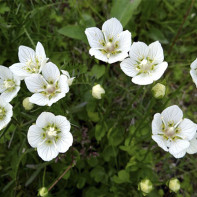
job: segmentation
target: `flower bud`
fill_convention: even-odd
[[[169,186],[170,190],[176,193],[180,190],[180,183],[178,179],[176,178],[174,178],[169,181]]]
[[[165,95],[166,88],[163,84],[159,83],[157,83],[152,89],[153,96],[158,99],[160,99],[164,97]]]
[[[69,71],[62,70],[61,71],[63,74],[64,75],[67,77],[67,81],[69,86],[71,86],[73,82],[73,80],[76,78],[74,77],[71,78],[68,72]]]
[[[34,104],[29,101],[29,97],[28,97],[24,99],[23,102],[23,107],[26,108],[24,109],[28,111],[32,109],[34,105]]]
[[[152,183],[149,179],[145,179],[141,181],[138,185],[138,190],[141,190],[144,196],[145,196],[152,191],[153,187]]]
[[[38,196],[44,197],[48,195],[48,189],[45,187],[43,187],[39,189],[38,192]]]
[[[93,86],[92,91],[92,96],[97,99],[101,99],[101,95],[104,94],[105,94],[105,90],[102,88],[100,84],[96,84],[98,85]]]

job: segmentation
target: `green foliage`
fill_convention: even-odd
[[[191,3],[191,0],[116,0],[112,1],[100,0],[37,1],[14,0],[16,1],[0,1],[0,64],[8,67],[14,63],[18,63],[18,46],[23,45],[34,48],[38,40],[45,46],[47,57],[61,69],[67,70],[71,75],[76,77],[66,97],[62,99],[51,107],[42,107],[36,106],[31,110],[27,112],[22,106],[23,99],[31,95],[22,81],[22,87],[17,97],[11,103],[14,107],[14,117],[8,126],[0,132],[0,196],[25,196],[29,197],[36,196],[40,188],[45,187],[49,188],[60,175],[71,165],[72,167],[63,177],[49,192],[49,196],[63,197],[68,196],[97,197],[141,197],[142,193],[138,189],[138,183],[145,178],[150,179],[154,186],[154,190],[148,195],[152,197],[175,195],[169,191],[166,183],[173,177],[177,177],[181,183],[181,189],[177,196],[195,196],[197,181],[196,167],[197,159],[195,155],[188,155],[181,159],[177,160],[157,146],[151,137],[151,122],[155,113],[160,112],[168,106],[176,104],[183,109],[185,116],[196,122],[197,118],[196,109],[197,102],[196,95],[196,88],[191,79],[189,72],[191,63],[196,57],[197,33],[196,27],[197,21],[197,5],[196,1],[181,31],[172,48],[172,43]],[[130,79],[121,70],[118,62],[109,66],[89,55],[89,46],[84,31],[88,27],[96,26],[100,28],[104,22],[112,16],[118,18],[124,26],[124,30],[129,30],[132,34],[132,41],[142,41],[148,44],[156,40],[160,41],[164,49],[165,60],[170,64],[163,77],[158,81],[166,86],[167,92],[163,99],[157,100],[152,97],[151,90],[155,84],[147,86],[138,86],[132,83]],[[59,154],[58,158],[49,162],[43,162],[39,157],[36,150],[30,147],[27,141],[27,131],[43,110],[52,112],[56,115],[65,115],[72,124],[71,132],[74,137],[73,146],[64,154]],[[96,84],[101,84],[107,93],[101,100],[94,99],[91,94],[91,89]]]

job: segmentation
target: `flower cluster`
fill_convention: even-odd
[[[110,64],[121,61],[120,66],[121,70],[128,76],[132,78],[132,83],[140,85],[146,85],[151,84],[161,78],[168,66],[168,63],[164,61],[164,53],[161,45],[158,40],[148,45],[143,42],[135,42],[131,45],[131,34],[128,30],[124,31],[120,22],[115,18],[111,18],[104,23],[102,27],[102,31],[96,27],[87,28],[85,31],[90,47],[89,54],[102,61],[107,62]],[[196,134],[197,127],[195,123],[188,119],[183,119],[183,114],[181,110],[178,106],[174,105],[165,109],[161,114],[155,114],[152,124],[152,138],[161,148],[170,153],[176,158],[182,158],[186,153],[193,154],[197,152],[197,132]],[[163,98],[165,94],[165,86],[159,83],[151,89],[155,98]],[[197,58],[191,65],[191,69],[190,73],[194,82],[197,87]],[[101,94],[106,92],[97,84],[92,91],[92,95],[96,98],[101,99]]]
[[[66,96],[69,91],[69,86],[71,85],[75,77],[71,78],[68,72],[64,70],[61,70],[62,74],[56,65],[51,62],[46,62],[49,60],[46,56],[45,51],[41,43],[37,42],[36,51],[28,47],[24,46],[19,47],[18,57],[20,62],[14,64],[8,68],[0,65],[0,130],[7,126],[13,115],[13,108],[10,103],[20,90],[20,86],[21,80],[24,80],[28,90],[34,94],[30,97],[23,100],[23,105],[26,110],[31,110],[34,104],[41,106],[49,106]],[[65,153],[73,143],[73,138],[70,132],[70,123],[64,116],[56,116],[48,112],[44,112],[37,118],[36,125],[32,125],[29,129],[27,136],[28,141],[31,146],[37,148],[38,154],[44,161],[49,161],[56,157],[60,151],[60,153]]]

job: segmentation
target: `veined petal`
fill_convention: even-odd
[[[153,83],[153,79],[152,76],[147,73],[145,74],[146,73],[142,73],[138,75],[133,77],[132,80],[133,83],[140,85],[145,85],[152,84]]]
[[[43,130],[39,127],[36,125],[32,125],[29,129],[27,135],[28,143],[34,148],[35,148],[40,144],[42,144],[40,143],[44,140],[43,137]]]
[[[171,124],[173,120],[174,125],[175,125],[181,121],[183,117],[183,113],[181,109],[176,105],[172,105],[174,106],[171,106],[167,108],[161,113],[161,118],[162,116],[164,123],[165,121],[166,126],[170,121]]]
[[[190,68],[195,70],[197,67],[197,58],[192,62],[191,66],[192,67]]]
[[[104,44],[105,41],[104,40],[103,34],[101,30],[99,28],[95,27],[90,27],[92,28],[86,28],[85,33],[87,37],[89,43],[92,48],[99,49],[103,49],[103,45],[101,44]]]
[[[141,42],[137,41],[139,42],[134,42],[131,46],[129,54],[130,58],[135,61],[140,61],[147,57],[148,53],[148,47],[145,43]]]
[[[190,140],[190,145],[188,149],[187,148],[187,153],[192,154],[193,154],[197,153],[197,134],[195,134],[195,135],[191,141]]]
[[[46,56],[45,51],[43,46],[39,41],[36,46],[36,55],[40,62],[46,59]]]
[[[9,67],[12,72],[22,80],[26,77],[31,75],[31,73],[30,73],[25,70],[26,66],[26,64],[24,63],[17,63],[13,64],[13,65]]]
[[[16,88],[15,86],[15,89],[11,91],[4,91],[1,95],[5,100],[7,102],[11,102],[13,98],[15,98],[16,97],[18,92],[20,89],[21,88],[17,86]]]
[[[91,56],[95,56],[95,58],[105,62],[108,62],[108,59],[106,54],[104,54],[98,49],[91,48],[89,51],[89,53]]]
[[[35,51],[31,48],[25,46],[21,46],[20,45],[18,54],[19,60],[21,63],[25,63],[29,60],[32,59],[30,60],[34,60],[35,58]]]
[[[48,97],[44,95],[41,93],[34,93],[29,99],[30,102],[40,106],[44,106],[48,104],[49,102],[49,101]]]
[[[56,142],[57,150],[61,153],[65,153],[69,148],[72,144],[73,142],[73,137],[71,133],[69,132],[65,132],[67,133],[61,133],[59,134],[59,138]]]
[[[180,129],[179,137],[180,135],[183,139],[190,140],[193,138],[196,133],[197,127],[195,123],[194,123],[190,120],[185,118],[178,126]]]
[[[47,144],[46,142],[41,145],[37,147],[38,155],[45,161],[49,161],[57,157],[58,153],[59,153],[57,149],[56,151],[56,148],[53,143],[49,144]]]
[[[196,86],[197,86],[197,71],[195,70],[190,70],[190,74],[192,78],[192,79]]]
[[[0,64],[0,78],[3,79],[11,79],[12,77],[12,73],[9,68],[8,68],[4,66],[1,66]]]
[[[131,44],[131,33],[127,30],[122,32],[116,37],[116,41],[114,41],[118,43],[118,46],[119,44],[118,50],[128,52],[130,50]]]
[[[58,115],[60,116],[55,116],[55,121],[54,121],[56,125],[60,128],[61,132],[65,133],[69,132],[71,127],[70,123],[67,119],[66,117],[62,116]]]
[[[47,83],[43,78],[42,75],[38,74],[33,74],[30,76],[25,78],[25,83],[29,91],[34,93],[44,91],[48,84]]]
[[[154,118],[152,122],[152,131],[153,135],[160,134],[162,133],[162,123],[161,114],[160,113],[156,113],[154,116]]]
[[[167,62],[163,62],[159,64],[155,67],[155,68],[151,73],[152,76],[154,81],[155,81],[161,78],[161,77],[167,68],[168,64]]]
[[[153,60],[153,64],[158,64],[162,62],[163,62],[164,58],[163,49],[160,43],[158,42],[160,41],[156,41],[152,43],[148,46],[149,49],[148,53],[148,57]]]
[[[184,157],[186,153],[186,149],[177,154],[174,154],[173,156],[178,159],[179,158],[180,158]]]
[[[186,151],[190,144],[189,141],[185,140],[177,139],[176,140],[171,142],[171,145],[169,149],[170,154],[173,154],[171,155],[176,156],[184,151],[186,152]]]
[[[167,144],[167,140],[164,139],[163,136],[157,135],[152,135],[152,138],[158,145],[160,147],[164,150],[168,152]]]
[[[61,92],[66,93],[69,91],[68,79],[65,75],[61,75],[59,81],[59,85]]]
[[[51,62],[47,63],[44,67],[43,66],[42,73],[45,79],[49,82],[53,83],[58,80],[60,76],[60,72],[57,66]]]
[[[120,67],[124,73],[128,76],[133,77],[137,75],[139,71],[137,70],[135,65],[136,63],[133,59],[129,58],[127,58],[121,62]]]
[[[102,31],[104,34],[106,42],[110,41],[109,40],[109,39],[113,39],[112,40],[116,38],[116,36],[122,32],[123,30],[123,28],[120,22],[120,21],[115,18],[112,18],[108,20],[103,24],[102,29]]]
[[[112,53],[110,56],[108,60],[109,65],[110,64],[114,63],[118,61],[123,61],[127,56],[128,58],[128,53],[125,51],[123,51],[117,54],[112,55]]]
[[[50,123],[55,123],[55,115],[49,112],[42,112],[39,116],[36,121],[36,125],[41,128],[47,127],[46,126]]]
[[[50,106],[54,103],[55,103],[62,98],[65,97],[65,93],[63,92],[59,93],[56,93],[50,100],[49,98],[47,105]]]

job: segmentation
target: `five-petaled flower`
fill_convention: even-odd
[[[30,76],[25,78],[25,81],[26,85],[30,92],[34,93],[29,99],[30,102],[41,106],[45,106],[46,105],[51,106],[51,105],[59,100],[64,97],[69,90],[68,82],[67,80],[67,76],[63,75],[60,75],[60,71],[56,65],[50,62],[45,65],[45,66],[42,70],[42,75],[40,74],[33,74]]]
[[[152,83],[160,78],[163,74],[167,68],[168,65],[167,62],[163,62],[164,58],[163,50],[161,45],[158,41],[151,43],[148,47],[145,43],[141,42],[134,42],[131,47],[129,54],[130,57],[122,61],[120,65],[121,68],[124,73],[129,76],[132,77],[132,82],[139,85],[147,85]]]
[[[197,125],[187,118],[183,119],[183,112],[176,104],[165,109],[161,114],[159,113],[155,114],[152,123],[152,139],[164,150],[168,152],[174,156],[176,158],[180,158],[184,156],[190,146],[190,142],[193,138],[196,133]]]
[[[39,42],[38,42],[36,47],[36,51],[35,51],[31,48],[24,46],[20,46],[19,49],[18,55],[20,63],[16,63],[11,66],[10,68],[13,73],[21,79],[23,79],[31,75],[31,74],[40,73],[48,60],[46,57],[45,51],[41,43]]]
[[[131,34],[128,30],[124,31],[122,26],[120,22],[115,18],[111,18],[104,23],[102,27],[102,32],[99,28],[95,27],[87,28],[85,31],[88,41],[91,47],[89,51],[90,55],[95,57],[96,58],[105,62],[112,63],[119,61],[121,61],[127,57],[128,55],[128,51],[130,50],[131,42]]]
[[[20,89],[20,79],[11,72],[10,69],[4,66],[0,66],[0,92],[1,96],[6,102],[10,102],[17,94]]]
[[[197,87],[197,57],[196,60],[193,61],[191,65],[191,67],[190,74],[193,80],[193,81]]]
[[[40,114],[41,115],[37,118],[35,126],[34,124],[29,128],[27,136],[29,144],[34,148],[37,148],[38,154],[44,161],[49,161],[55,158],[60,153],[65,153],[73,143],[73,137],[71,133],[70,132],[70,127],[71,129],[70,123],[65,116],[56,116],[53,114],[49,112],[44,112]]]
[[[5,127],[6,127],[9,122],[11,121],[11,117],[13,116],[13,112],[12,108],[13,109],[12,105],[5,101],[2,97],[1,95],[0,97],[0,130],[1,130]]]

